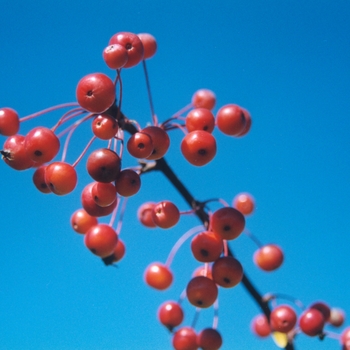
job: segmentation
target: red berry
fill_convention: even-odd
[[[269,244],[264,246],[260,248],[254,253],[254,257],[253,257],[255,264],[263,270],[268,272],[271,271],[275,270],[281,266],[283,262],[284,258],[281,248],[276,245],[272,244]]]
[[[184,314],[180,304],[174,301],[167,301],[160,306],[158,310],[158,318],[160,322],[170,330],[171,330],[175,327],[176,327],[182,323],[184,316]]]
[[[148,59],[154,56],[157,50],[157,44],[156,40],[151,34],[145,33],[139,33],[141,34],[137,34],[137,35],[140,39],[143,45],[144,49],[144,55],[143,60]]]
[[[271,329],[283,333],[287,333],[293,329],[296,323],[297,319],[296,313],[295,312],[290,306],[286,305],[281,305],[273,309],[270,316],[270,321]]]
[[[33,182],[37,189],[41,192],[46,194],[51,193],[51,189],[50,188],[45,181],[45,174],[47,166],[46,165],[42,165],[36,169],[33,175]]]
[[[116,200],[110,205],[105,207],[101,207],[96,203],[92,194],[92,187],[93,187],[95,183],[94,182],[89,184],[83,189],[81,197],[82,205],[83,207],[89,215],[97,217],[106,216],[112,213],[116,206],[118,201]]]
[[[151,263],[147,268],[144,275],[145,282],[150,286],[156,289],[160,290],[164,290],[168,288],[171,284],[173,280],[173,276],[172,273],[168,267],[160,263]]]
[[[136,194],[139,190],[141,186],[141,179],[138,173],[130,169],[123,169],[119,174],[115,182],[116,189],[119,195],[126,197],[132,196]]]
[[[89,229],[86,233],[84,237],[84,242],[87,248],[94,254],[98,256],[103,258],[111,255],[118,241],[118,236],[113,228],[106,224],[97,224]]]
[[[77,209],[79,210],[75,211],[71,217],[71,225],[76,232],[81,234],[85,234],[91,227],[97,225],[98,221],[96,217],[91,216],[83,209]]]
[[[243,277],[243,270],[242,266],[238,260],[230,256],[226,256],[220,258],[215,261],[212,267],[212,272],[213,280],[219,285],[226,288],[230,288],[235,286],[240,283]]]
[[[153,214],[152,214],[154,206],[156,205],[156,203],[150,202],[146,202],[139,207],[137,214],[138,220],[145,226],[149,228],[153,228],[157,227],[153,220]]]
[[[239,193],[233,200],[233,207],[234,207],[238,210],[244,215],[249,215],[253,213],[255,206],[255,202],[253,197],[248,193]]]
[[[142,132],[145,133],[151,137],[153,146],[153,150],[151,155],[147,157],[146,158],[150,160],[156,160],[162,158],[166,153],[169,148],[170,144],[170,139],[166,131],[165,131],[161,128],[157,126],[150,126],[143,129]]]
[[[215,139],[213,135],[205,131],[201,130],[196,130],[187,134],[183,139],[181,143],[181,151],[187,161],[193,165],[198,166],[202,166],[207,164],[213,159],[216,154],[216,143]]]
[[[127,143],[127,148],[129,152],[133,157],[138,158],[145,158],[150,157],[154,149],[151,137],[147,134],[143,132],[136,132],[136,133],[132,135],[129,139]]]
[[[221,208],[214,212],[210,218],[210,227],[212,231],[213,231],[222,237],[222,239],[231,240],[237,238],[241,234],[244,229],[245,225],[245,219],[242,213],[236,209],[231,207],[225,207]]]
[[[69,193],[73,191],[76,186],[77,182],[77,174],[75,168],[71,165],[67,163],[63,162],[53,162],[46,167],[45,174],[45,181],[48,186],[53,193],[57,195],[64,195]]]
[[[27,134],[25,138],[25,145],[26,151],[29,157],[35,162],[41,163],[45,163],[51,161],[57,154],[60,148],[60,142],[58,138],[51,129],[44,127],[36,127]]]
[[[344,329],[342,333],[340,338],[340,342],[341,344],[346,346],[350,346],[350,327],[348,327]],[[349,349],[345,347],[344,349],[348,350],[346,349]]]
[[[254,334],[255,334],[260,337],[266,337],[270,335],[271,331],[269,323],[267,318],[264,314],[260,314],[255,317],[254,318],[251,323],[251,328]]]
[[[117,194],[115,186],[111,183],[105,183],[97,182],[92,186],[91,193],[93,198],[97,205],[104,207],[110,206],[115,200],[116,202],[116,194]]]
[[[195,108],[188,113],[186,119],[186,127],[189,132],[191,132],[197,130],[201,130],[206,131],[210,133],[214,130],[215,124],[215,120],[214,116],[210,110],[205,108]]]
[[[216,101],[216,97],[214,93],[210,90],[206,89],[201,89],[197,91],[196,91],[192,98],[192,103],[195,108],[205,108],[211,110],[214,108]]]
[[[310,307],[310,309],[316,309],[322,313],[326,322],[329,320],[331,311],[329,306],[323,302],[315,302],[317,303],[313,303]]]
[[[223,243],[222,238],[213,232],[209,231],[205,231],[198,234],[192,239],[191,244],[191,249],[194,256],[198,261],[203,262],[212,262],[219,258],[223,250]]]
[[[125,245],[122,240],[118,239],[117,245],[115,247],[112,254],[112,263],[118,262],[119,261],[124,257],[125,253]]]
[[[319,310],[315,309],[308,309],[300,316],[299,321],[299,326],[302,332],[310,336],[315,336],[322,333],[323,328],[325,323],[325,320],[323,315]]]
[[[162,228],[165,229],[172,227],[178,223],[180,217],[180,213],[176,205],[169,201],[162,201],[154,206],[152,214],[153,221],[157,226]]]
[[[111,150],[106,148],[102,148],[94,151],[90,154],[88,158],[86,167],[89,174],[94,180],[98,182],[109,183],[115,180],[119,174],[121,166],[121,160],[119,156],[115,152]]]
[[[200,348],[204,350],[217,350],[221,347],[222,343],[222,338],[220,334],[216,329],[211,328],[207,328],[203,330],[197,335],[197,343]]]
[[[244,114],[240,106],[234,104],[226,105],[219,109],[216,116],[216,123],[220,131],[227,135],[233,136],[237,136],[244,130],[246,121]]]
[[[175,332],[173,336],[172,343],[175,350],[196,350],[198,349],[197,342],[197,337],[196,333],[193,328],[189,327],[182,327]]]
[[[115,86],[112,80],[106,75],[102,73],[93,73],[83,77],[78,83],[76,90],[76,94],[77,100],[80,106],[90,112],[98,114],[104,112],[111,107],[115,100]]]
[[[9,137],[5,142],[3,148],[1,152],[4,162],[11,167],[16,170],[25,170],[30,168],[34,165],[34,161],[31,159],[26,151],[25,144],[25,136],[17,134]]]
[[[217,299],[218,291],[216,284],[213,280],[207,277],[202,276],[198,276],[191,279],[187,286],[186,290],[187,298],[191,304],[197,307],[203,308],[207,308],[211,306],[215,301]]]
[[[20,125],[18,114],[16,111],[11,108],[4,107],[6,108],[0,108],[0,134],[6,136],[12,136],[18,133]]]
[[[122,67],[127,68],[132,67],[136,65],[143,59],[144,53],[144,48],[142,42],[139,37],[135,34],[128,32],[120,32],[113,35],[110,40],[108,45],[118,44],[122,46],[126,49],[128,56],[127,63]]]
[[[108,46],[107,46],[103,51],[102,55],[105,62],[109,68],[114,69],[119,69],[123,67],[127,63],[128,59],[128,53],[125,47],[121,45],[117,44],[113,44]]]
[[[92,130],[95,136],[103,140],[109,140],[115,136],[117,134],[118,130],[118,124],[116,120],[114,118],[107,114],[100,114],[95,117],[92,123]]]

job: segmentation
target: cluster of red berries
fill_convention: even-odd
[[[106,142],[106,147],[93,150],[86,158],[86,169],[93,182],[86,185],[81,194],[81,207],[71,215],[71,226],[78,233],[84,235],[84,242],[87,248],[109,265],[121,260],[125,253],[125,246],[120,237],[122,219],[125,208],[124,198],[135,195],[141,187],[141,175],[160,165],[170,146],[169,131],[176,129],[184,133],[180,148],[185,159],[194,166],[203,166],[213,160],[217,150],[216,141],[212,133],[216,126],[223,134],[240,138],[249,132],[252,123],[250,113],[240,105],[230,104],[220,107],[215,116],[212,111],[216,103],[215,93],[205,88],[195,92],[190,103],[164,122],[159,123],[153,108],[149,86],[149,90],[152,124],[142,128],[137,121],[128,119],[122,112],[122,88],[121,69],[134,67],[142,62],[147,80],[148,76],[145,60],[154,56],[158,45],[152,35],[121,32],[112,36],[102,55],[107,66],[117,73],[114,80],[102,73],[88,74],[79,81],[76,88],[76,102],[55,106],[22,118],[11,108],[0,108],[0,134],[8,137],[1,152],[4,162],[15,170],[34,168],[33,182],[37,189],[43,193],[66,195],[74,190],[78,180],[76,166],[85,156],[96,138]],[[172,332],[173,347],[177,350],[215,350],[222,346],[222,338],[217,329],[219,319],[215,313],[213,326],[196,333],[194,326],[181,326],[184,316],[181,302],[186,298],[197,310],[213,306],[216,311],[219,288],[232,288],[241,282],[244,276],[242,264],[231,254],[228,242],[234,240],[243,232],[255,240],[259,247],[254,256],[254,263],[264,271],[273,271],[280,267],[283,261],[283,251],[275,244],[263,245],[245,229],[245,217],[254,211],[254,199],[249,193],[241,193],[235,197],[231,206],[218,199],[224,206],[211,213],[207,202],[195,203],[190,212],[202,218],[203,226],[192,228],[179,239],[170,253],[166,263],[152,263],[146,269],[144,277],[147,284],[155,289],[164,290],[172,284],[173,278],[170,265],[178,249],[191,236],[191,250],[193,257],[201,264],[193,274],[179,302],[167,301],[160,306],[158,312],[159,321]],[[138,209],[138,217],[141,223],[149,228],[156,227],[168,229],[176,225],[183,214],[172,201],[165,200],[158,203],[147,202]],[[254,332],[262,337],[274,332],[289,334],[295,330],[297,315],[291,307],[283,305],[273,309],[269,321],[266,315],[257,317],[253,323]],[[299,327],[307,336],[322,335],[324,326],[327,322],[334,325],[343,323],[343,317],[320,303],[312,306],[299,317]],[[65,161],[70,140],[75,130],[86,121],[91,121],[92,137],[76,161],[71,164]],[[53,127],[36,126],[25,135],[18,134],[21,123],[47,113],[64,108],[72,108],[65,112]],[[122,168],[124,142],[130,155],[140,161],[134,168]],[[342,344],[350,343],[350,331],[346,331],[341,338]],[[99,222],[98,218],[111,215],[109,224]],[[119,216],[118,224],[113,227],[118,212]],[[63,148],[61,148],[61,139],[66,136]],[[61,153],[61,160],[54,160]]]

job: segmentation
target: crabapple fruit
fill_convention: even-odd
[[[152,211],[153,213],[153,208],[155,207],[156,203],[152,202],[146,202],[140,206],[137,212],[137,216],[139,221],[145,226],[149,228],[153,228],[157,227],[153,220],[153,216]]]
[[[339,327],[342,326],[345,320],[345,314],[343,310],[338,308],[331,308],[330,316],[328,321],[331,325],[335,327]]]
[[[220,131],[227,135],[232,136],[236,136],[240,134],[244,130],[246,121],[245,116],[240,106],[234,104],[230,104],[224,106],[220,108],[216,115],[216,123]]]
[[[118,131],[118,124],[116,120],[114,118],[107,114],[98,114],[94,119],[92,123],[92,130],[95,136],[103,140],[109,140],[115,136]]]
[[[213,232],[209,231],[205,231],[198,234],[192,239],[191,244],[191,249],[194,256],[198,261],[203,262],[212,262],[219,258],[223,250],[223,243],[222,238]]]
[[[325,323],[325,319],[322,313],[318,310],[314,308],[315,309],[309,309],[307,310],[300,316],[299,321],[299,326],[302,332],[307,335],[310,336],[314,336],[318,335],[323,332],[322,331]]]
[[[239,193],[233,200],[233,207],[240,211],[243,215],[249,215],[253,213],[255,206],[255,202],[253,197],[248,193]]]
[[[177,207],[174,203],[165,200],[155,205],[152,212],[152,217],[153,221],[157,226],[162,228],[165,229],[170,228],[177,224],[177,221],[178,223],[180,217],[180,213]]]
[[[136,133],[132,135],[129,139],[127,143],[127,148],[129,152],[133,157],[138,158],[145,158],[150,157],[154,149],[151,137],[147,134],[143,132],[136,132]]]
[[[119,174],[115,182],[115,186],[117,191],[119,195],[126,197],[132,196],[136,194],[139,190],[141,186],[141,179],[138,173],[137,174],[134,170],[128,169],[123,169]]]
[[[221,347],[222,343],[222,338],[220,334],[216,329],[212,328],[206,328],[201,331],[197,336],[197,345],[203,350],[217,350]]]
[[[144,275],[145,282],[150,286],[156,289],[160,290],[164,290],[168,288],[171,284],[173,280],[173,275],[169,268],[165,265],[161,263],[151,263],[147,268]]]
[[[41,165],[43,166],[39,166],[35,171],[33,175],[33,182],[37,189],[41,192],[47,194],[52,192],[50,188],[45,181],[45,173],[47,166],[48,165]]]
[[[139,33],[141,34],[137,34],[137,35],[140,39],[143,45],[144,50],[144,54],[143,59],[148,59],[154,56],[157,50],[157,44],[156,40],[151,34],[145,33]]]
[[[284,258],[283,252],[279,246],[272,244],[268,244],[258,249],[254,254],[253,261],[254,259],[255,264],[263,270],[268,272],[273,271],[280,267],[282,265]]]
[[[161,324],[165,326],[170,330],[171,330],[181,324],[184,318],[184,314],[182,308],[179,303],[178,303],[174,301],[166,301],[159,307],[158,312],[158,318]]]
[[[217,298],[218,294],[218,289],[215,282],[211,279],[207,277],[202,276],[192,277],[186,288],[186,294],[189,301],[194,306],[202,308],[206,308],[210,307],[214,303]]]
[[[198,348],[197,341],[197,337],[196,333],[192,327],[182,327],[175,332],[172,339],[172,343],[175,350],[197,350]]]
[[[0,109],[0,134],[6,136],[12,136],[18,133],[20,126],[19,118],[18,114],[14,109],[6,107]]]
[[[101,207],[106,207],[111,205],[116,199],[116,194],[117,194],[115,186],[111,183],[107,183],[97,182],[92,186],[91,193],[93,198],[97,205]]]
[[[260,314],[256,316],[255,316],[252,321],[251,324],[251,328],[254,334],[255,334],[260,337],[266,337],[270,335],[271,331],[271,329],[267,318],[264,314]]]
[[[77,182],[77,174],[75,168],[71,165],[67,163],[63,162],[53,162],[46,167],[45,174],[45,181],[48,186],[53,193],[57,195],[65,195],[73,191],[76,186]]]
[[[111,107],[115,100],[115,86],[112,80],[106,75],[102,73],[93,73],[85,76],[78,82],[76,90],[76,94],[77,100],[80,106],[90,112],[98,114],[104,112]]]
[[[280,305],[275,308],[271,311],[270,320],[271,329],[275,331],[283,333],[287,333],[293,329],[296,324],[297,320],[297,316],[295,312],[290,306],[286,305]]]
[[[216,97],[214,93],[210,90],[206,89],[201,89],[196,91],[192,98],[192,105],[196,108],[205,108],[209,110],[213,109],[216,103]]]
[[[77,233],[84,234],[93,226],[97,225],[99,223],[98,222],[97,218],[90,215],[83,209],[79,209],[75,211],[71,217],[71,225],[72,227]]]
[[[214,116],[210,110],[205,108],[196,108],[192,110],[187,114],[185,122],[187,130],[190,132],[197,130],[201,130],[206,131],[210,133],[214,130],[215,124],[215,120]]]
[[[127,63],[128,59],[128,53],[125,47],[121,45],[117,44],[111,44],[113,45],[108,45],[103,51],[102,55],[105,62],[109,68],[114,69],[119,69],[123,67]]]
[[[226,256],[219,258],[213,263],[212,270],[212,275],[214,282],[222,287],[229,288],[233,287],[240,283],[243,277],[243,268],[241,264],[238,260],[233,257],[229,256]]]
[[[161,158],[165,155],[169,148],[170,144],[170,139],[166,131],[161,128],[157,126],[148,126],[141,131],[145,133],[150,136],[153,146],[153,150],[150,156],[146,157],[149,160],[156,160]]]

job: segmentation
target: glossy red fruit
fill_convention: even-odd
[[[219,350],[222,345],[222,338],[220,334],[216,329],[210,328],[206,328],[201,331],[197,336],[197,345],[198,345],[200,349],[207,350]]]
[[[119,174],[115,182],[116,189],[119,195],[123,196],[124,197],[129,197],[134,195],[140,190],[141,184],[141,179],[139,174],[134,171],[130,169],[123,169]]]
[[[127,63],[128,59],[128,53],[125,47],[121,45],[117,44],[111,44],[113,45],[108,45],[103,51],[102,55],[105,62],[109,68],[114,69],[119,69],[123,67]]]
[[[12,136],[18,133],[20,125],[18,113],[14,110],[11,108],[5,107],[0,109],[0,134],[6,136]]]
[[[266,337],[270,335],[271,331],[271,329],[267,318],[264,314],[260,314],[255,317],[254,318],[251,323],[251,329],[254,334],[260,337]]]
[[[330,317],[328,321],[332,326],[337,327],[341,327],[343,324],[345,320],[345,314],[343,310],[338,308],[331,308]]]
[[[35,171],[32,179],[34,184],[39,191],[46,194],[51,193],[51,190],[45,181],[45,174],[47,166],[45,165],[41,165],[43,166],[39,166]]]
[[[122,240],[118,239],[118,241],[114,249],[111,257],[112,259],[112,263],[115,263],[121,260],[122,260],[125,255],[125,252],[126,250],[124,242]]]
[[[111,255],[118,241],[118,236],[113,228],[106,224],[97,224],[89,229],[85,234],[84,238],[84,242],[87,248],[94,254],[102,258],[106,257]]]
[[[243,277],[243,268],[241,264],[238,260],[233,257],[229,256],[225,256],[220,258],[215,261],[212,267],[212,272],[213,280],[219,285],[226,288],[230,288],[235,286],[240,283]]]
[[[242,131],[238,134],[235,136],[240,137],[245,136],[250,130],[251,129],[252,121],[250,114],[247,110],[241,107],[243,113],[245,118],[245,126]]]
[[[216,103],[216,97],[214,93],[210,90],[206,89],[201,89],[197,91],[193,95],[192,99],[192,103],[195,108],[205,108],[211,110],[213,109]]]
[[[341,344],[346,346],[350,346],[350,327],[348,327],[344,329],[342,333],[340,338],[340,342]],[[344,347],[345,350],[349,349],[346,347]]]
[[[196,333],[192,327],[182,327],[175,332],[173,336],[172,343],[175,350],[196,350],[198,349],[197,342],[197,337]]]
[[[111,150],[106,148],[102,148],[94,151],[90,154],[88,158],[86,167],[89,174],[94,180],[98,182],[109,183],[115,181],[120,172],[121,164],[121,160],[119,156],[115,152]]]
[[[8,138],[7,138],[4,144],[3,149],[1,152],[3,161],[12,168],[16,170],[25,170],[31,168],[34,164],[33,160],[31,159],[26,151],[25,144],[25,136],[17,134]]]
[[[115,200],[116,202],[116,194],[117,194],[115,186],[111,183],[105,183],[97,182],[92,186],[91,193],[93,198],[97,205],[104,207],[110,206]]]
[[[184,314],[182,308],[179,303],[178,303],[174,301],[166,301],[159,307],[158,312],[158,318],[161,324],[162,324],[170,330],[171,330],[181,324],[184,318]]]
[[[143,129],[142,132],[145,133],[151,137],[153,146],[153,150],[151,155],[146,158],[149,160],[156,160],[161,158],[165,155],[169,148],[170,144],[170,139],[166,131],[165,131],[161,128],[157,126],[150,126]]]
[[[154,56],[157,50],[157,44],[156,40],[151,34],[145,33],[139,33],[141,34],[137,34],[137,35],[140,39],[143,45],[144,49],[144,55],[143,59],[148,59]]]
[[[76,186],[77,182],[77,174],[75,168],[71,165],[67,163],[63,162],[53,162],[46,167],[45,174],[45,181],[47,185],[54,194],[59,195],[65,195],[73,191]]]
[[[77,233],[84,234],[92,227],[98,224],[98,221],[96,217],[93,217],[88,214],[84,209],[77,209],[73,214],[70,221],[72,227]]]
[[[213,135],[205,131],[201,130],[196,130],[187,134],[183,139],[181,143],[181,151],[186,160],[191,164],[197,166],[201,166],[205,165],[211,161],[215,157],[216,153],[216,143],[215,139]]]
[[[106,75],[102,73],[93,73],[83,77],[78,83],[76,90],[76,94],[77,100],[80,106],[84,109],[92,113],[100,114],[104,112],[111,107],[115,100],[115,86],[112,80]]]
[[[111,205],[104,207],[102,207],[97,204],[94,199],[92,193],[92,188],[95,183],[94,182],[89,184],[83,189],[81,196],[82,205],[85,210],[88,214],[92,216],[99,217],[106,216],[112,213],[116,206],[118,201],[116,199]]]
[[[205,108],[195,108],[188,113],[185,121],[187,130],[190,132],[197,130],[201,130],[206,131],[210,133],[214,130],[215,124],[215,120],[214,116],[210,110]]]
[[[286,305],[280,305],[273,309],[270,316],[270,325],[272,330],[277,331],[283,333],[287,333],[293,329],[296,324],[297,320],[297,317],[295,312],[290,306]]]
[[[234,207],[238,210],[244,215],[248,215],[252,214],[255,208],[255,201],[252,195],[248,193],[239,193],[233,200],[233,207]]]
[[[92,130],[95,136],[103,140],[109,140],[115,136],[117,134],[118,130],[118,124],[116,120],[114,118],[107,114],[98,114],[94,119],[92,123]]]
[[[316,309],[322,313],[326,322],[329,320],[331,311],[330,307],[325,303],[320,301],[312,304],[309,308],[312,309]]]
[[[157,204],[153,202],[146,202],[140,206],[137,213],[137,217],[140,222],[145,226],[149,228],[153,228],[157,227],[153,220],[153,214],[152,214],[154,206]]]
[[[273,244],[269,244],[262,247],[257,250],[254,254],[253,261],[254,259],[255,264],[263,270],[269,272],[269,271],[273,271],[280,267],[283,263],[284,257],[282,250],[279,246]]]
[[[241,234],[244,229],[245,225],[245,219],[242,213],[236,209],[231,207],[225,207],[219,209],[212,214],[210,218],[210,229],[220,236],[224,239],[228,240],[232,240],[236,238]]]
[[[28,132],[25,138],[25,145],[26,151],[29,157],[35,162],[41,163],[45,163],[50,161],[56,156],[59,151],[60,147],[60,142],[58,138],[51,129],[44,127],[37,127]]]
[[[236,136],[240,134],[244,130],[246,121],[244,114],[240,106],[234,104],[230,104],[224,106],[219,109],[216,116],[216,123],[220,131],[227,135],[232,136]]]
[[[194,256],[198,261],[203,262],[212,262],[219,258],[223,250],[223,243],[222,238],[213,232],[209,231],[205,231],[198,234],[192,239],[191,244],[191,249]]]
[[[170,287],[171,284],[173,280],[173,275],[169,268],[168,267],[161,263],[153,263],[149,265],[145,271],[144,277],[146,284],[158,290],[164,290]]]
[[[180,217],[180,213],[177,207],[174,203],[165,200],[155,205],[153,209],[152,216],[153,221],[157,226],[162,228],[165,229],[172,227],[178,223]]]
[[[129,139],[127,143],[127,148],[129,152],[133,157],[138,158],[140,159],[149,157],[152,153],[154,148],[153,145],[151,137],[147,134],[143,132],[136,132],[136,133],[132,135]]]
[[[143,59],[144,53],[144,48],[141,40],[136,34],[128,32],[120,32],[113,35],[109,41],[109,45],[118,44],[122,46],[126,49],[128,56],[127,63],[122,68],[128,68],[132,67],[136,65]]]
[[[319,310],[315,309],[308,309],[300,316],[299,321],[299,326],[302,332],[309,336],[315,336],[321,334],[325,323],[325,320],[323,315]]]
[[[211,279],[207,277],[202,276],[198,276],[191,279],[187,286],[186,290],[186,294],[188,299],[191,304],[197,307],[203,308],[207,308],[211,306],[217,298],[218,294],[218,290],[215,282]]]

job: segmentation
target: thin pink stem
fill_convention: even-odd
[[[218,315],[219,309],[219,305],[218,298],[217,298],[214,303],[213,305],[214,311],[213,323],[212,327],[213,329],[217,329],[218,328],[219,314]]]
[[[86,111],[81,108],[75,108],[65,113],[51,129],[54,133],[58,127],[64,123],[82,114],[87,113]]]
[[[259,239],[248,230],[246,228],[243,232],[246,236],[250,238],[258,247],[259,248],[263,247],[263,245]]]
[[[116,230],[119,234],[120,233],[122,226],[123,222],[123,218],[125,213],[127,201],[127,198],[125,197],[124,196],[122,206],[120,212],[120,214]]]
[[[192,103],[191,103],[187,105],[175,113],[173,116],[174,117],[181,115],[186,112],[190,110],[192,107],[193,109],[193,107]]]
[[[74,106],[78,106],[80,105],[76,102],[70,102],[72,103],[67,103],[61,104],[51,107],[48,108],[32,114],[22,118],[21,117],[19,121],[22,122],[32,119],[47,113],[63,108],[74,107]]]
[[[72,165],[72,167],[75,167],[80,161],[83,157],[87,151],[88,149],[96,138],[95,134],[88,143],[87,145],[81,154],[78,158]]]
[[[164,126],[164,130],[169,130],[177,128],[181,130],[184,134],[185,135],[189,134],[188,133],[187,129],[182,125],[177,123],[174,123]]]
[[[180,237],[171,250],[166,261],[165,265],[169,268],[177,252],[184,242],[193,235],[201,231],[205,230],[204,226],[202,225],[192,228]]]
[[[146,81],[147,90],[151,113],[153,124],[153,125],[157,126],[158,124],[158,120],[156,115],[154,111],[154,108],[152,98],[151,90],[150,85],[147,68],[145,59],[141,62],[143,63],[143,68]]]
[[[226,258],[228,255],[228,245],[227,240],[223,240],[224,255]]]

